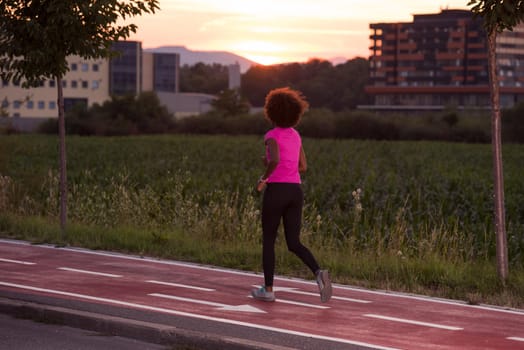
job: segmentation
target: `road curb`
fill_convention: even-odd
[[[56,324],[128,338],[135,339],[150,343],[166,345],[176,347],[189,347],[200,350],[226,349],[231,350],[291,350],[292,348],[257,342],[238,338],[213,335],[195,331],[187,330],[167,325],[136,320],[83,311],[0,297],[0,312],[18,318],[30,319],[39,322]]]

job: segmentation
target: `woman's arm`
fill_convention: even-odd
[[[307,162],[304,150],[301,145],[299,160],[299,172],[305,172],[307,169]]]
[[[261,177],[264,179],[267,179],[275,169],[277,166],[280,160],[279,148],[277,143],[275,139],[271,138],[269,138],[266,142],[266,144],[268,148],[269,155],[269,159],[267,161],[265,174]]]
[[[258,191],[261,191],[265,186],[265,184],[268,178],[276,168],[280,160],[279,148],[277,143],[275,139],[270,138],[266,140],[266,144],[268,151],[269,155],[269,159],[266,158],[265,161],[266,168],[265,172],[259,180],[257,187]]]

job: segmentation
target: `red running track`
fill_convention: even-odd
[[[277,277],[275,282],[277,302],[267,303],[254,300],[249,296],[252,286],[262,283],[262,275],[165,260],[159,260],[95,251],[28,244],[21,242],[0,240],[0,290],[13,291],[61,298],[190,317],[308,337],[348,344],[368,346],[378,349],[524,349],[524,311],[484,306],[474,306],[454,301],[367,290],[334,284],[333,297],[329,303],[321,304],[315,282]]]

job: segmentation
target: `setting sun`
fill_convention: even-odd
[[[278,63],[282,61],[282,54],[285,53],[285,48],[280,45],[271,42],[263,41],[241,41],[243,42],[234,43],[230,45],[227,49],[251,60],[264,65],[268,65]]]
[[[281,57],[266,55],[257,54],[253,54],[238,52],[238,54],[252,61],[262,65],[269,65],[281,63],[283,61]]]
[[[369,24],[379,22],[392,22],[411,21],[414,14],[437,13],[444,8],[466,9],[467,0],[447,0],[443,2],[430,2],[415,0],[402,0],[395,2],[380,0],[371,2],[367,0],[325,0],[321,2],[310,0],[269,0],[265,1],[245,0],[226,0],[219,2],[207,0],[160,0],[160,9],[157,14],[127,19],[138,26],[138,31],[129,39],[142,41],[144,49],[172,45],[185,46],[193,50],[212,51],[228,51],[242,56],[261,64],[271,64],[289,62],[304,62],[312,58],[324,59],[365,57],[369,56]]]

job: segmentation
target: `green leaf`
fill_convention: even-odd
[[[67,71],[66,57],[70,55],[79,55],[85,58],[96,58],[111,57],[113,53],[109,49],[114,41],[128,38],[131,32],[136,32],[137,26],[133,24],[122,26],[116,26],[118,20],[127,16],[136,16],[145,13],[152,13],[159,8],[159,0],[131,0],[127,1],[109,0],[88,1],[77,0],[29,1],[2,0],[0,8],[0,31],[3,35],[0,39],[0,50],[5,58],[22,57],[24,61],[16,60],[11,64],[2,61],[1,68],[1,74],[17,74],[31,82],[39,80],[42,76],[63,76]]]

